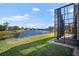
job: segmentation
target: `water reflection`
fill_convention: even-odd
[[[19,38],[28,37],[34,35],[40,34],[44,34],[48,33],[48,31],[42,30],[31,30],[29,31],[18,33],[15,35],[14,34],[14,38]]]

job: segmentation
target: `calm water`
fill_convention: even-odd
[[[20,38],[27,37],[40,34],[44,34],[48,33],[48,31],[42,30],[29,30],[31,31],[27,31],[19,33],[9,38]]]

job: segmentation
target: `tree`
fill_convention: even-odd
[[[21,29],[24,29],[24,27],[21,27]]]
[[[19,26],[14,26],[14,30],[20,30]]]
[[[70,33],[72,33],[73,25],[73,23],[67,23],[69,24],[65,25],[65,32]]]
[[[5,29],[6,28],[2,25],[0,25],[0,31],[4,31]]]
[[[53,27],[49,26],[48,31],[53,31]]]
[[[6,22],[4,23],[3,24],[3,25],[6,31],[7,29],[8,31],[8,24],[10,23]]]
[[[6,22],[4,23],[2,24],[4,25],[0,25],[0,31],[8,30],[8,22]]]

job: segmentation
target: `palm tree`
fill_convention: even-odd
[[[8,30],[8,24],[10,23],[6,22],[4,23],[3,24],[4,28],[5,26],[5,30]]]

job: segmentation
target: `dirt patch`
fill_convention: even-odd
[[[0,48],[0,50],[3,50],[3,48]]]
[[[11,44],[17,44],[19,42],[17,41],[9,41],[6,43]]]

